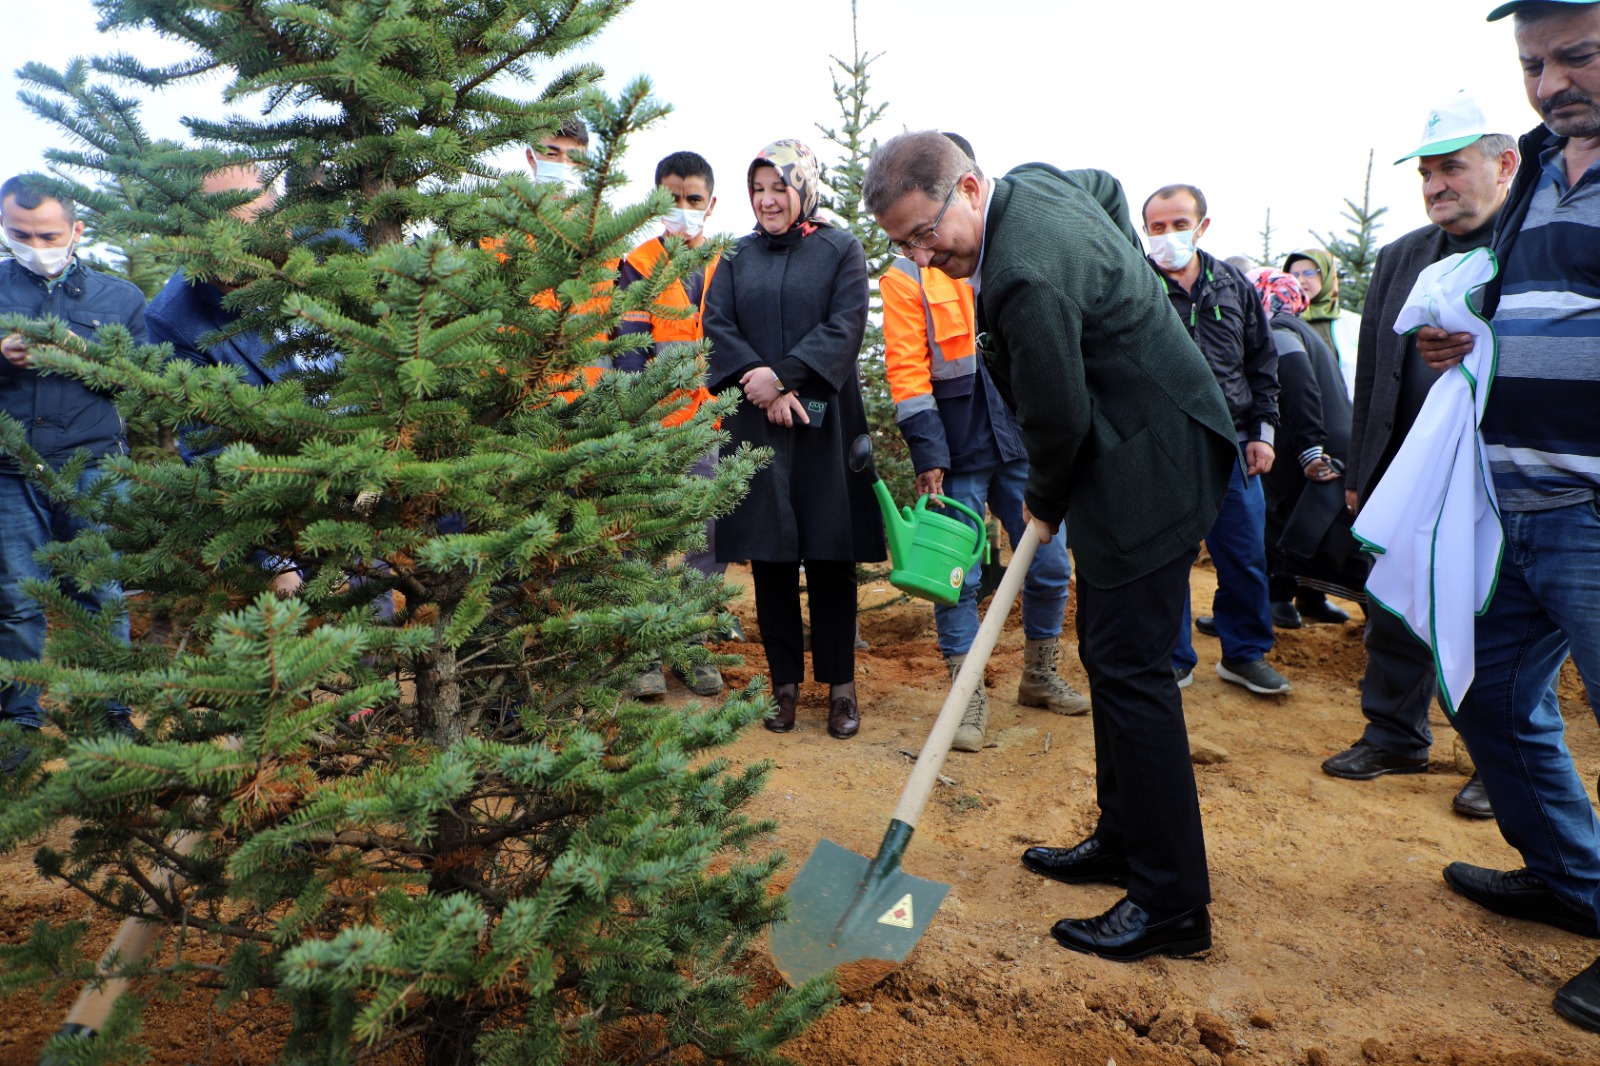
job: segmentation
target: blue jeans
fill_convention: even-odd
[[[1049,543],[1040,545],[1028,570],[1022,591],[1024,635],[1029,639],[1049,639],[1059,636],[1069,595],[1071,568],[1065,545],[1065,525]],[[1014,548],[1023,534],[1023,493],[1029,472],[1026,460],[1017,460],[966,472],[950,471],[944,479],[943,494],[983,514],[985,506],[1000,520]],[[980,627],[976,594],[981,579],[980,568],[975,567],[968,571],[958,604],[950,606],[934,605],[939,648],[945,657],[967,653]]]
[[[1224,659],[1235,663],[1262,660],[1275,643],[1270,611],[1265,546],[1265,502],[1259,476],[1246,478],[1239,464],[1235,463],[1221,509],[1205,542],[1218,576],[1212,611]],[[1192,670],[1199,661],[1193,647],[1190,604],[1186,596],[1173,667],[1185,672]]]
[[[1573,905],[1594,909],[1600,900],[1600,823],[1567,746],[1553,682],[1569,652],[1585,679],[1600,677],[1600,505],[1592,502],[1545,511],[1504,513],[1505,549],[1496,591],[1475,628],[1476,674],[1454,721],[1480,773],[1505,840],[1521,854],[1528,868]]]
[[[41,608],[21,587],[27,579],[49,580],[50,575],[34,558],[35,553],[49,542],[72,540],[87,524],[57,504],[23,477],[0,473],[0,660],[37,661],[43,657],[47,625]],[[0,720],[38,729],[42,724],[38,690],[31,686],[0,683]],[[128,619],[121,606],[122,589],[114,583],[84,593],[70,580],[62,580],[62,587],[73,600],[93,612],[107,607],[120,613],[115,627],[123,642],[128,641]],[[79,490],[86,491],[99,477],[98,470],[90,466],[80,479]],[[113,715],[126,716],[129,710],[118,703],[107,708]]]

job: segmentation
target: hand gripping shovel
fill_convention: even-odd
[[[871,987],[899,966],[920,939],[950,886],[906,874],[899,865],[943,764],[969,698],[982,681],[983,671],[1038,545],[1038,534],[1030,522],[921,752],[875,857],[869,860],[824,838],[787,890],[791,916],[770,929],[770,952],[781,976],[791,987],[832,970],[842,991],[855,991]]]

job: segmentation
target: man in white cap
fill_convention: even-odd
[[[1505,201],[1518,159],[1512,137],[1492,132],[1472,96],[1460,92],[1428,114],[1419,146],[1396,161],[1396,166],[1415,159],[1430,223],[1403,236],[1379,252],[1367,294],[1358,350],[1350,454],[1346,468],[1346,502],[1354,513],[1388,468],[1439,375],[1421,360],[1414,337],[1395,334],[1393,326],[1420,272],[1447,256],[1489,245],[1495,217]],[[1427,715],[1437,687],[1432,653],[1393,613],[1378,607],[1369,611],[1365,636],[1368,660],[1361,690],[1361,709],[1368,722],[1360,741],[1321,764],[1325,774],[1353,780],[1369,780],[1387,774],[1426,773],[1432,738]],[[1452,807],[1464,816],[1487,818],[1494,814],[1476,774],[1456,796]]]
[[[1512,14],[1527,97],[1544,122],[1520,141],[1522,159],[1492,244],[1501,269],[1482,294],[1479,311],[1493,323],[1497,347],[1494,378],[1480,426],[1505,537],[1496,590],[1475,628],[1475,677],[1462,702],[1455,723],[1476,762],[1503,835],[1527,865],[1511,872],[1453,863],[1443,871],[1450,888],[1493,912],[1597,937],[1596,907],[1600,900],[1600,822],[1567,746],[1553,682],[1569,652],[1584,677],[1600,678],[1600,418],[1600,180],[1600,3],[1522,1],[1498,5],[1489,20]],[[1556,1011],[1585,1029],[1600,1033],[1600,964],[1599,959],[1556,991]],[[1468,335],[1419,330],[1418,351],[1435,369],[1452,368],[1472,345]]]

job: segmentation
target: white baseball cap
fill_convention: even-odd
[[[1414,157],[1449,154],[1467,146],[1492,132],[1485,117],[1471,95],[1462,91],[1443,104],[1430,111],[1418,147],[1395,161],[1396,165]]]

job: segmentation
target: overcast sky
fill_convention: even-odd
[[[1343,231],[1342,200],[1360,195],[1369,149],[1376,149],[1373,201],[1390,208],[1380,243],[1425,223],[1415,169],[1392,162],[1417,145],[1428,109],[1462,88],[1473,93],[1494,126],[1519,135],[1538,121],[1524,98],[1510,21],[1485,23],[1492,0],[1424,4],[1395,0],[1344,0],[1339,4],[1072,0],[861,0],[859,32],[864,50],[883,55],[872,68],[872,97],[889,106],[876,135],[933,127],[962,132],[991,173],[1037,159],[1067,168],[1100,167],[1120,177],[1134,206],[1162,183],[1189,182],[1206,191],[1213,221],[1202,245],[1219,256],[1257,253],[1263,216],[1270,206],[1279,251],[1311,241],[1308,231]],[[645,74],[675,113],[632,142],[626,170],[639,182],[648,182],[658,157],[684,147],[706,154],[721,178],[712,230],[743,232],[753,223],[742,187],[744,170],[756,149],[779,137],[798,137],[829,158],[815,123],[838,124],[828,57],[851,54],[850,0],[777,5],[749,0],[639,1],[578,57],[602,65],[611,91]],[[91,0],[7,1],[5,18],[12,65],[30,58],[58,66],[73,56],[126,50],[153,61],[179,57],[174,45],[148,36],[100,37]],[[17,103],[13,65],[0,98],[0,125],[8,173],[38,168],[55,132]],[[215,79],[150,99],[146,122],[159,135],[180,136],[179,115],[219,113],[222,81]]]

